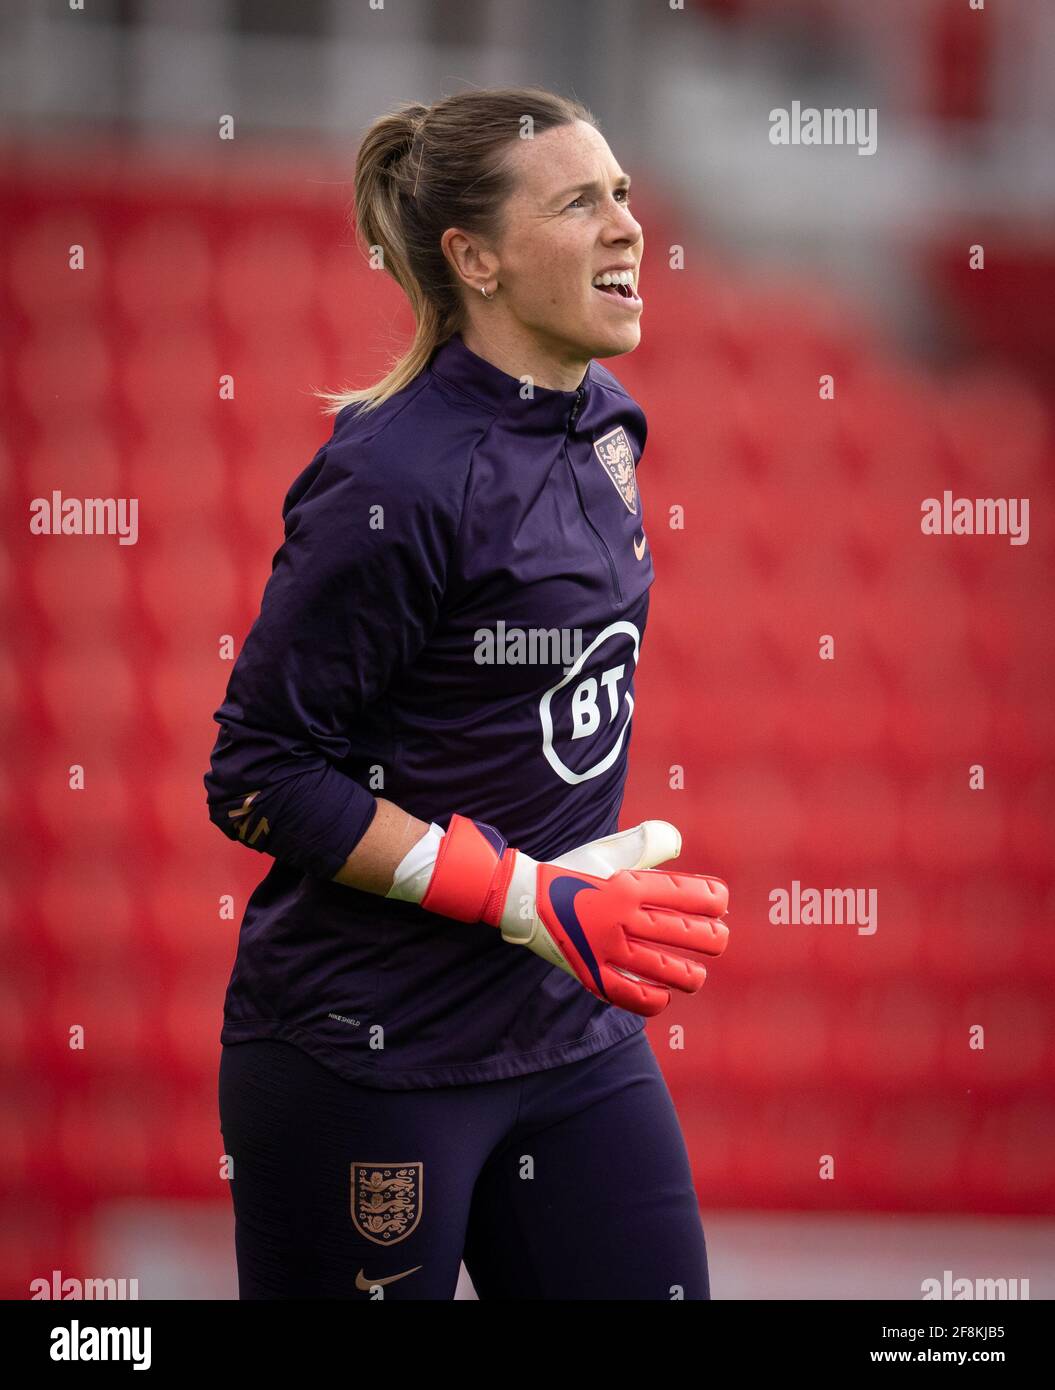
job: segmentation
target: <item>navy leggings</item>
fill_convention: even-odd
[[[240,1299],[308,1298],[450,1300],[463,1258],[479,1299],[710,1299],[705,1242],[685,1144],[668,1088],[642,1030],[589,1058],[514,1078],[462,1086],[396,1091],[350,1083],[292,1044],[271,1039],[223,1046],[219,1079],[220,1118],[225,1150],[233,1160],[232,1188]]]

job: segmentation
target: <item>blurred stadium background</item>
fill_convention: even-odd
[[[0,1149],[0,1297],[27,1298],[33,1277],[138,1277],[141,1297],[235,1297],[230,1192],[220,1179],[216,1081],[222,1001],[244,902],[267,862],[232,847],[207,821],[201,782],[230,665],[217,656],[218,635],[245,636],[279,540],[283,493],[329,433],[308,388],[374,380],[408,337],[412,320],[393,284],[366,268],[344,223],[358,132],[395,102],[473,86],[537,82],[586,100],[633,183],[646,238],[642,347],[607,364],[645,406],[651,428],[641,476],[658,579],[642,661],[624,823],[665,815],[685,831],[684,866],[719,873],[733,885],[733,943],[701,994],[648,1024],[691,1148],[718,1298],[917,1298],[923,1277],[1030,1277],[1034,1299],[1055,1289],[1055,1101],[1052,644],[1055,326],[1055,8],[1041,0],[969,8],[968,0],[687,0],[683,11],[658,2],[341,4],[339,0],[97,0],[86,8],[8,0],[0,6],[2,511],[0,703],[4,717]],[[28,502],[52,492],[140,498],[140,540],[29,537]],[[878,152],[770,145],[768,113],[792,103],[879,109]],[[769,925],[768,893],[791,883],[878,889],[879,930]],[[920,536],[922,498],[1029,496],[1031,538]],[[819,634],[837,635],[837,661],[817,661]],[[86,790],[67,791],[70,765],[86,767]],[[234,374],[236,399],[217,401],[220,374]],[[985,765],[986,791],[967,791],[973,763]],[[669,1024],[685,1025],[686,1049],[669,1050]],[[818,399],[820,374],[835,374],[835,400]],[[835,1181],[818,1180],[820,1155],[835,1156]],[[985,1051],[967,1048],[971,1025],[985,1025]],[[86,269],[66,269],[73,244],[86,247]],[[972,244],[985,246],[985,271],[967,268]],[[685,270],[668,269],[669,247],[685,247]],[[685,508],[684,532],[666,527],[670,507]],[[87,1029],[84,1051],[68,1048],[71,1025]],[[235,895],[234,921],[219,918],[221,895]],[[222,115],[234,116],[235,140],[217,138]]]

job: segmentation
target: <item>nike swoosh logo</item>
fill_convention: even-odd
[[[636,537],[634,538],[633,547],[635,555],[639,562],[643,559],[647,545],[647,540],[642,532],[640,546]]]
[[[574,900],[579,892],[585,890],[596,890],[597,885],[569,875],[555,879],[549,887],[550,900],[560,924],[571,940],[579,956],[589,971],[602,998],[608,998],[602,983],[598,963],[575,911]]]
[[[368,1292],[372,1287],[388,1285],[420,1269],[423,1266],[417,1266],[395,1275],[367,1279],[361,1268],[357,1274],[355,1282],[356,1288]]]

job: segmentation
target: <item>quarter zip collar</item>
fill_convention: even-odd
[[[436,376],[455,387],[526,434],[548,434],[567,431],[573,427],[590,399],[593,364],[591,360],[581,384],[576,391],[561,391],[534,385],[533,396],[521,396],[522,382],[468,349],[459,332],[455,333],[433,352],[428,369]]]

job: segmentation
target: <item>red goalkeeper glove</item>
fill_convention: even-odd
[[[418,902],[427,910],[464,922],[481,921],[499,927],[506,942],[524,946],[571,975],[596,996],[639,1015],[653,1016],[669,1005],[672,988],[694,995],[706,980],[706,970],[700,956],[716,957],[726,949],[729,928],[720,920],[729,905],[727,884],[714,877],[650,868],[680,853],[680,835],[668,822],[654,821],[590,843],[549,862],[539,862],[507,845],[495,828],[455,814],[445,835],[435,824],[401,862],[388,896]]]

